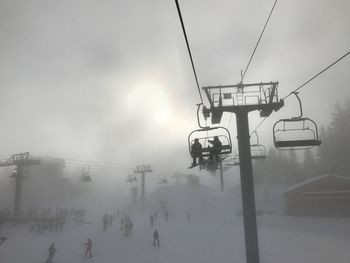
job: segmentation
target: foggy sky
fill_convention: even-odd
[[[185,170],[191,161],[187,149],[187,134],[196,127],[195,104],[200,102],[180,26],[174,1],[167,0],[93,1],[89,0],[35,1],[0,0],[0,91],[1,119],[0,156],[7,156],[16,152],[29,151],[36,154],[60,156],[83,159],[135,164],[150,163],[162,169]],[[350,44],[350,2],[345,0],[296,0],[284,1],[280,0],[277,5],[263,38],[246,76],[245,82],[279,81],[280,95],[284,96],[349,50]],[[244,69],[274,1],[245,1],[223,0],[218,1],[184,0],[180,3],[199,79],[200,85],[234,84],[239,81],[240,70]],[[348,57],[300,91],[305,116],[311,117],[321,125],[327,125],[335,103],[342,103],[350,93],[348,87],[350,62]],[[260,142],[268,146],[272,143],[272,123],[280,118],[298,114],[297,103],[293,98],[289,98],[284,108],[270,117],[259,130]],[[250,113],[250,125],[252,130],[259,122],[258,113]],[[232,138],[236,137],[234,118],[230,126]],[[229,115],[225,114],[222,125],[227,126]]]

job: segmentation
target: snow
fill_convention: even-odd
[[[152,238],[154,229],[149,226],[148,216],[139,214],[135,220],[134,234],[126,238],[119,229],[119,225],[116,221],[107,232],[103,232],[101,222],[96,221],[92,224],[81,224],[74,222],[68,223],[63,232],[53,233],[29,233],[27,227],[23,226],[15,229],[9,227],[0,233],[9,238],[0,248],[0,263],[34,263],[43,262],[47,255],[47,249],[52,242],[56,243],[57,252],[55,256],[55,262],[70,263],[86,261],[104,263],[114,262],[133,263],[155,263],[159,262],[168,263],[191,262],[196,263],[223,262],[245,262],[245,254],[243,237],[242,218],[238,216],[231,218],[222,218],[214,216],[200,219],[192,216],[192,221],[188,224],[184,216],[173,214],[169,214],[169,221],[165,222],[162,217],[158,217],[155,227],[160,232],[160,248],[152,246]],[[350,242],[350,220],[346,218],[303,218],[273,215],[265,215],[258,217],[261,262],[272,263],[277,262],[292,263],[327,263],[331,262],[344,263],[350,262],[349,246]],[[83,244],[89,236],[92,240],[94,258],[83,261]]]
[[[126,238],[120,229],[119,221],[115,220],[106,233],[102,230],[102,215],[107,209],[112,207],[113,201],[106,202],[101,209],[91,207],[88,211],[88,215],[86,219],[90,224],[69,220],[62,232],[30,233],[28,224],[14,228],[9,225],[3,226],[0,236],[5,236],[9,238],[0,246],[0,263],[37,263],[44,262],[48,254],[48,247],[55,241],[57,251],[53,262],[62,263],[95,262],[104,263],[208,263],[245,262],[245,253],[244,234],[242,218],[238,213],[241,208],[240,191],[237,187],[224,193],[217,192],[209,187],[197,186],[191,190],[186,185],[168,186],[147,196],[145,211],[127,207],[121,213],[128,212],[134,224],[133,234]],[[257,218],[258,224],[261,263],[350,263],[349,247],[350,241],[350,218],[295,217],[287,216],[273,210],[268,210],[269,214],[263,214]],[[153,212],[160,197],[168,199],[169,219],[166,223],[164,219],[164,212],[159,211],[154,227],[150,227],[149,214]],[[91,259],[83,259],[84,245],[88,238],[92,238],[93,246],[92,251],[95,256]],[[256,190],[257,207],[264,210],[263,196],[268,189],[264,188]],[[160,247],[153,247],[153,233],[156,228],[160,233]],[[187,222],[186,214],[191,211],[191,223]]]

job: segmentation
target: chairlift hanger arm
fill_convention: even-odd
[[[199,103],[198,105],[197,103],[197,122],[199,127],[203,129],[210,129],[210,127],[206,126],[202,126],[200,122],[200,118],[199,113],[201,105],[203,105],[203,103]]]
[[[299,103],[300,115],[296,117],[291,118],[293,119],[298,119],[302,118],[303,112],[302,107],[302,103],[300,97],[298,96],[299,92],[295,91],[291,93],[294,94],[296,97]]]
[[[258,132],[254,130],[252,133],[253,134],[257,135],[256,136],[256,138],[257,140],[255,145],[259,145],[259,138],[257,133]]]

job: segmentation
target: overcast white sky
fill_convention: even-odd
[[[29,151],[34,154],[61,156],[86,160],[101,160],[123,163],[151,163],[154,167],[184,170],[191,161],[187,149],[187,134],[196,127],[195,110],[199,100],[174,1],[170,0],[134,0],[122,1],[62,0],[58,1],[0,0],[0,118],[1,122],[0,155],[5,156],[18,152]],[[346,0],[280,0],[277,5],[246,77],[246,82],[279,81],[280,95],[285,95],[346,52],[350,50],[350,2]],[[219,0],[215,1],[193,0],[184,0],[180,2],[198,74],[200,85],[233,84],[239,81],[240,72],[246,65],[274,0]],[[348,86],[349,80],[350,57],[346,59],[300,91],[304,106],[304,113],[321,124],[327,124],[335,103],[342,102],[350,93]],[[280,112],[272,114],[260,130],[260,141],[268,146],[272,143],[271,129],[274,121],[297,113],[297,103],[291,97]],[[251,113],[251,128],[255,127],[260,120],[257,113]],[[235,121],[231,121],[232,138],[236,138]],[[223,126],[227,125],[228,115],[223,118]]]

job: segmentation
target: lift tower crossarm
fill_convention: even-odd
[[[152,170],[151,165],[138,165],[134,171],[134,173],[140,173],[141,175],[141,204],[142,208],[144,208],[145,196],[145,174],[148,172],[152,172]]]

